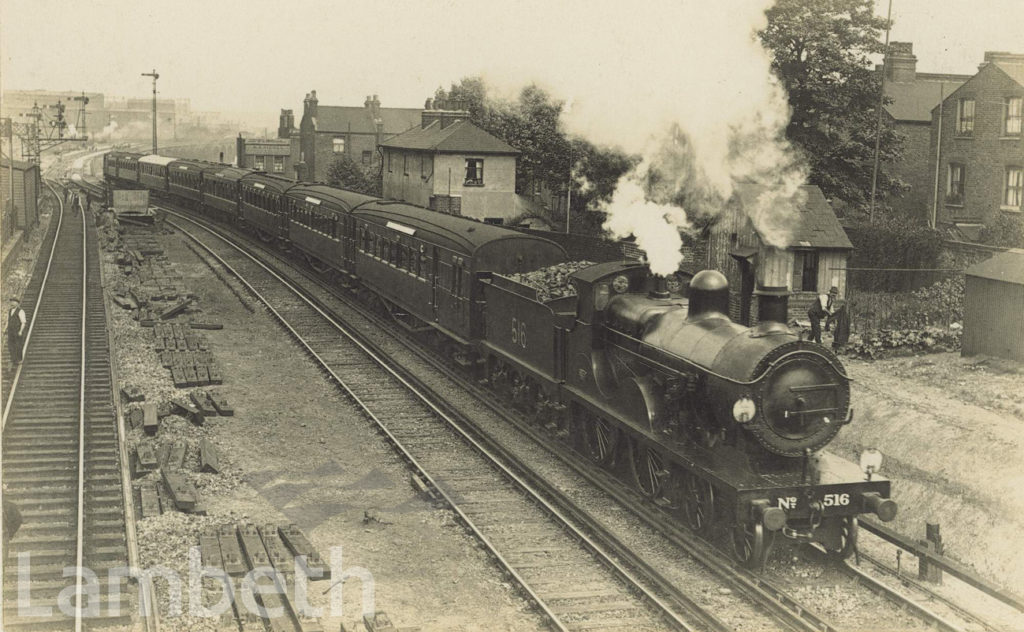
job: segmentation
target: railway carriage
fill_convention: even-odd
[[[481,338],[484,328],[484,302],[480,281],[495,272],[502,273],[524,272],[563,261],[566,255],[561,247],[545,239],[455,216],[446,215],[408,204],[378,201],[361,204],[352,211],[356,233],[356,271],[361,281],[388,302],[394,314],[431,326],[448,336],[465,351],[471,341]]]
[[[144,155],[130,152],[110,152],[104,155],[104,173],[115,178],[123,183],[138,183],[139,179],[139,173],[138,160]]]
[[[239,194],[241,219],[249,226],[254,229],[259,237],[265,241],[270,242],[277,240],[287,243],[289,238],[289,228],[284,195],[296,182],[282,177],[258,172],[254,172],[242,177],[239,181]]]
[[[214,171],[221,166],[196,160],[179,159],[168,165],[168,191],[172,194],[188,200],[193,208],[198,207],[202,200],[202,189],[204,177],[207,172]]]
[[[152,154],[138,158],[138,182],[149,190],[164,193],[168,192],[168,166],[178,159],[169,157]]]
[[[244,177],[254,173],[252,170],[224,165],[218,165],[204,173],[202,188],[202,204],[204,213],[217,216],[228,221],[237,221],[240,216],[239,204],[240,194],[240,180]]]
[[[374,197],[321,184],[300,183],[288,189],[285,195],[287,210],[288,234],[293,247],[302,252],[310,266],[319,272],[325,272],[332,269],[352,274],[355,268],[354,254],[356,245],[354,221],[350,213],[355,208],[362,204],[375,201]]]

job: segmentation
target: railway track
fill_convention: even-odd
[[[14,502],[22,512],[23,524],[3,552],[3,591],[2,630],[79,630],[131,622],[132,607],[125,580],[115,581],[116,595],[107,581],[109,569],[128,567],[118,439],[112,399],[110,356],[95,230],[80,216],[65,212],[61,203],[39,255],[34,276],[23,297],[23,306],[30,318],[23,363],[13,367],[4,349],[2,440],[2,478],[5,498]],[[86,569],[84,573],[73,573],[74,568]],[[68,567],[73,577],[63,577]]]
[[[533,480],[472,434],[466,420],[439,406],[421,384],[414,383],[318,305],[301,296],[300,290],[235,246],[226,246],[219,238],[213,244],[179,227],[250,289],[325,371],[381,430],[432,491],[447,504],[522,591],[558,630],[635,629],[725,630],[730,628],[694,602],[668,604],[538,491]]]

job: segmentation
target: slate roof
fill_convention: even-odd
[[[789,231],[786,247],[802,247],[844,249],[853,249],[853,246],[821,190],[816,185],[804,185],[799,188],[807,196],[803,205],[797,206],[796,211],[786,227]],[[758,197],[766,190],[767,186],[753,183],[740,183],[736,185],[734,194],[744,208],[755,208]]]
[[[451,153],[498,154],[515,155],[521,153],[506,143],[468,121],[462,120],[450,124],[442,129],[439,121],[435,121],[425,128],[418,126],[381,143],[382,146],[391,148]]]
[[[892,98],[893,102],[885,106],[886,111],[897,121],[930,123],[932,109],[937,106],[942,99],[949,96],[969,79],[971,75],[950,75],[918,73],[914,82],[900,82],[886,81],[885,88],[886,95]]]
[[[1024,285],[1024,249],[1010,249],[969,267],[966,271],[966,275],[996,280],[1019,285]]]
[[[348,132],[366,134],[376,134],[376,126],[370,110],[366,107],[346,106],[317,106],[316,127],[318,132],[333,133]],[[420,124],[421,116],[421,110],[417,108],[385,108],[381,107],[380,114],[383,124],[383,133],[391,135],[401,133]]]

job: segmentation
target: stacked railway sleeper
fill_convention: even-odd
[[[203,588],[205,606],[209,607],[230,595],[231,607],[222,614],[225,626],[234,629],[263,629],[263,619],[271,630],[306,632],[321,632],[325,629],[300,597],[332,580],[330,564],[318,552],[304,533],[294,524],[287,525],[239,523],[205,528],[198,538],[202,564],[207,573]],[[242,593],[247,576],[255,579],[258,596],[254,613]],[[298,588],[298,583],[305,587],[308,582],[315,582],[316,586]]]
[[[217,476],[222,468],[219,450],[201,429],[213,417],[233,417],[234,411],[227,398],[216,386],[223,383],[222,373],[203,330],[220,329],[222,324],[202,318],[202,312],[181,275],[175,273],[152,233],[154,228],[114,222],[107,229],[107,250],[113,263],[110,294],[112,302],[131,314],[131,322],[139,338],[145,342],[145,352],[155,354],[168,373],[161,375],[147,375],[140,357],[126,358],[120,389],[121,402],[129,433],[131,469],[139,512],[142,518],[157,516],[166,511],[203,512],[198,484],[203,482],[203,476]]]
[[[807,608],[799,599],[789,593],[794,583],[780,577],[790,588],[786,589],[762,575],[756,575],[737,569],[731,569],[720,560],[699,551],[699,545],[684,533],[656,503],[644,503],[634,492],[615,493],[623,508],[640,513],[648,523],[665,533],[671,544],[692,553],[708,567],[721,567],[723,576],[732,576],[733,590],[747,595],[751,601],[762,603],[764,609],[771,609],[771,603],[785,606],[794,616],[778,614],[780,624],[791,627],[813,629],[828,629],[832,626],[820,615]],[[950,618],[934,611],[931,604],[920,606],[903,594],[873,585],[869,588],[894,604],[897,609],[883,619],[896,626],[913,625],[914,620],[923,621],[940,629],[960,629],[955,617]],[[806,563],[796,564],[797,568],[806,566],[803,577],[816,577],[823,568],[832,566],[823,559],[808,559]],[[592,480],[608,491],[620,485],[606,476],[599,475]],[[855,619],[861,626],[865,620],[878,621],[872,611],[862,611]],[[857,604],[860,600],[855,592],[841,601]],[[576,459],[580,471],[593,470],[585,464],[586,459]],[[521,428],[529,431],[532,419],[524,419],[525,424]],[[558,284],[557,270],[548,275]],[[539,437],[538,444],[549,444],[543,438]],[[963,620],[977,624],[971,617],[967,616]],[[832,581],[841,581],[842,572]],[[645,504],[651,505],[645,509],[639,509]],[[874,602],[873,596],[863,596]],[[795,582],[798,589],[802,582]],[[993,629],[987,625],[981,625],[987,629]],[[801,624],[794,619],[803,619]],[[331,293],[337,298],[339,293]]]
[[[3,497],[18,507],[24,520],[3,556],[3,629],[76,629],[76,622],[89,628],[129,622],[133,607],[125,581],[115,575],[128,564],[118,441],[104,301],[102,294],[96,231],[81,218],[65,213],[52,219],[48,246],[42,247],[32,280],[22,298],[30,324],[23,363],[13,368],[5,356],[3,438]],[[84,568],[81,581],[64,569]],[[118,590],[106,590],[109,571]],[[97,582],[103,582],[104,590],[97,590]]]
[[[532,480],[504,464],[503,458],[476,441],[465,428],[466,419],[456,419],[438,407],[418,386],[399,376],[388,363],[289,284],[249,256],[217,240],[207,244],[211,254],[243,281],[326,371],[370,417],[416,471],[423,486],[451,508],[474,536],[488,548],[499,564],[558,629],[662,629],[685,628],[689,617],[712,629],[720,626],[714,615],[691,603],[685,615],[680,615],[609,554],[533,488]]]

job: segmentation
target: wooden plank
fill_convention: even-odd
[[[214,406],[207,393],[203,391],[192,391],[189,395],[192,401],[198,409],[202,412],[204,416],[216,416],[218,411]]]
[[[223,561],[217,532],[215,528],[209,527],[202,532],[199,537],[199,541],[202,565],[205,567],[218,568],[223,569]]]
[[[136,445],[135,458],[135,472],[136,476],[141,476],[153,471],[158,467],[157,457],[150,442],[143,442]]]
[[[219,457],[219,453],[213,444],[206,437],[200,440],[200,471],[216,473],[220,472]]]
[[[254,569],[259,567],[270,566],[270,560],[261,539],[258,531],[254,524],[244,524],[239,527],[239,538],[249,566]]]
[[[145,403],[142,408],[143,420],[143,428],[147,435],[154,435],[158,432],[159,426],[159,419],[157,413],[157,405],[154,403]]]
[[[270,562],[276,570],[284,575],[294,575],[294,561],[292,555],[281,539],[277,531],[277,527],[272,524],[257,528],[259,535],[267,552]]]
[[[204,365],[197,365],[193,368],[195,368],[197,378],[196,380],[196,384],[202,386],[207,385],[211,383],[209,375],[209,369]]]
[[[235,527],[231,525],[222,525],[218,533],[218,539],[220,546],[224,570],[230,575],[235,576],[242,576],[248,571],[248,567],[242,554]]]
[[[207,366],[209,376],[209,380],[210,384],[218,385],[223,383],[222,377],[219,365],[216,363],[212,363]]]
[[[194,485],[179,471],[174,471],[169,468],[162,468],[161,473],[175,506],[182,511],[193,511],[198,503],[199,494]]]
[[[305,535],[296,525],[291,524],[287,526],[280,526],[278,531],[282,540],[295,557],[304,556],[306,565],[312,572],[311,576],[317,577],[315,569],[320,568],[323,574],[318,577],[330,578],[330,569]]]
[[[229,404],[226,398],[219,390],[214,389],[207,392],[207,394],[213,405],[217,411],[221,416],[234,416],[234,409]]]
[[[178,440],[173,443],[169,452],[168,459],[166,463],[166,467],[179,470],[183,468],[185,458],[187,451],[187,444],[180,440]]]
[[[140,486],[140,502],[142,513],[142,518],[148,518],[161,515],[161,508],[155,482],[147,481]]]
[[[182,398],[175,398],[170,401],[175,407],[177,412],[191,421],[194,425],[203,425],[205,418],[202,412],[190,402]]]

